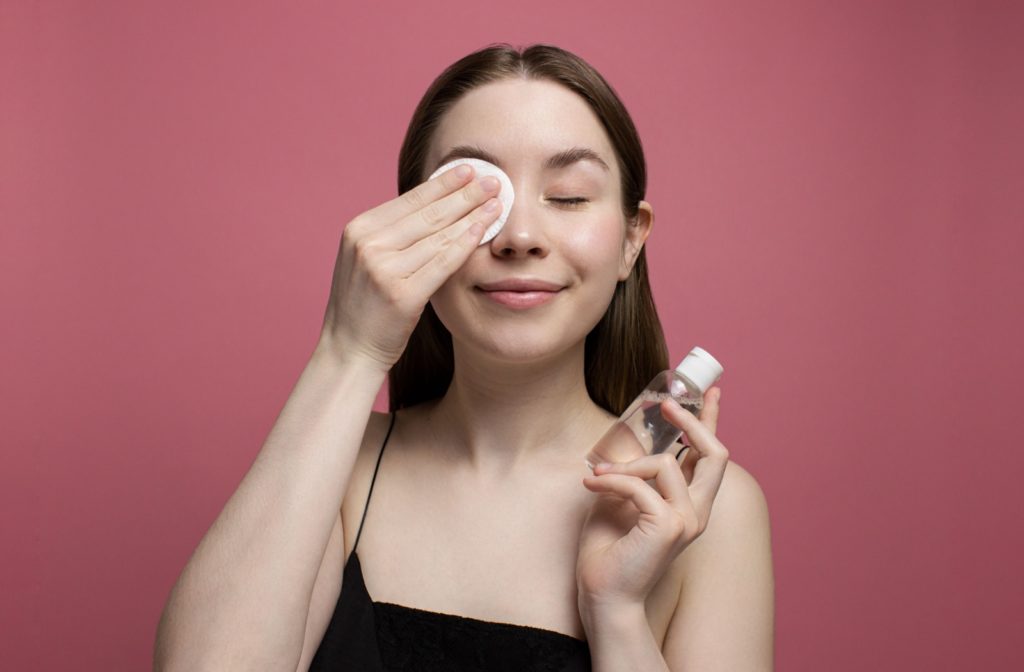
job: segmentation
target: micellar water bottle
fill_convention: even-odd
[[[682,432],[663,417],[660,407],[663,400],[671,398],[697,416],[702,408],[704,393],[722,376],[723,369],[720,363],[705,350],[695,346],[675,370],[667,370],[658,374],[635,399],[615,423],[595,445],[585,458],[588,467],[593,468],[601,462],[627,462],[644,455],[661,453],[674,444]]]

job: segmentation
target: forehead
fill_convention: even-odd
[[[509,79],[490,83],[472,90],[459,99],[441,119],[428,154],[428,175],[447,151],[458,145],[474,145],[485,149],[506,164],[505,169],[533,167],[551,155],[571,147],[587,147],[599,154],[616,175],[618,170],[614,150],[596,114],[581,97],[559,84],[548,80]],[[581,162],[577,165],[587,170],[604,172],[598,165],[590,162]]]

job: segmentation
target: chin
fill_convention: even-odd
[[[454,349],[462,356],[468,355],[474,358],[501,364],[518,364],[527,365],[553,361],[574,354],[577,349],[582,354],[587,332],[574,333],[562,328],[536,325],[491,325],[487,328],[451,329]]]

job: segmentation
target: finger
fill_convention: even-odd
[[[689,412],[683,409],[673,399],[662,403],[662,411],[666,418],[685,432],[691,446],[689,450],[698,453],[693,462],[693,474],[688,487],[688,492],[701,519],[705,521],[710,514],[711,505],[721,483],[728,460],[728,450],[706,426]]]
[[[605,474],[598,476],[586,476],[583,480],[584,485],[590,490],[599,493],[612,494],[632,502],[641,513],[653,516],[664,515],[670,511],[669,506],[663,498],[650,486],[639,478],[622,474]]]
[[[486,228],[482,222],[474,222],[461,234],[449,240],[447,244],[439,248],[429,261],[408,277],[411,286],[419,287],[425,298],[424,304],[456,270],[463,265],[473,251],[477,248]]]
[[[677,440],[672,446],[671,449],[674,453],[676,459],[678,462],[683,455],[683,453],[689,446]]]
[[[456,223],[474,209],[480,206],[500,191],[500,182],[492,176],[486,176],[479,180],[473,180],[456,191],[427,204],[402,218],[393,225],[382,228],[378,238],[381,245],[392,249],[403,250]]]
[[[692,448],[687,447],[681,461],[680,466],[684,479],[688,486],[692,483],[695,466],[700,456],[699,452]]]
[[[727,455],[727,450],[708,427],[692,413],[682,408],[675,400],[670,398],[661,403],[661,410],[663,417],[684,433],[686,442],[697,449],[703,456],[717,453],[723,453]]]
[[[704,405],[700,413],[699,418],[710,430],[713,434],[716,433],[719,413],[721,392],[719,387],[713,387],[704,394]]]
[[[621,474],[635,476],[645,480],[654,480],[657,492],[670,504],[675,508],[686,506],[691,506],[690,499],[679,465],[672,453],[666,452],[655,455],[649,455],[624,463],[601,464],[596,466],[594,470],[595,475],[612,474]]]
[[[426,265],[443,250],[463,235],[476,223],[482,224],[485,229],[501,214],[502,202],[496,198],[492,198],[474,210],[465,217],[417,242],[410,247],[397,253],[398,272],[407,277],[413,274]]]
[[[462,164],[420,184],[395,198],[381,204],[365,213],[371,216],[377,221],[386,222],[396,222],[423,208],[429,204],[455,191],[470,182],[475,172],[471,165]],[[463,166],[469,169],[464,171]]]

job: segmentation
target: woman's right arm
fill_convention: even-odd
[[[249,471],[197,547],[172,590],[158,627],[154,657],[154,670],[294,670],[299,662],[313,587],[348,484],[377,391],[401,353],[429,297],[466,260],[500,210],[485,212],[482,205],[496,192],[452,170],[356,218],[345,226],[321,336],[309,361]]]

